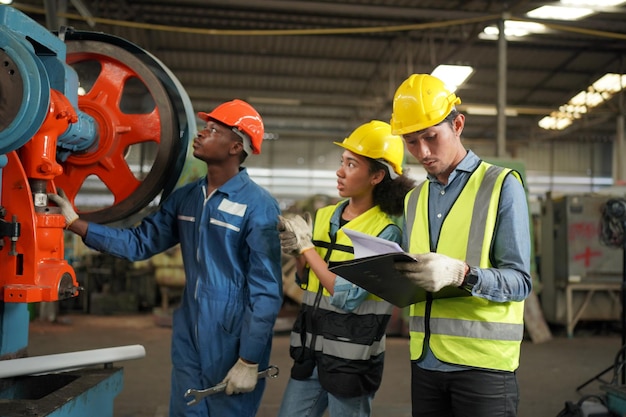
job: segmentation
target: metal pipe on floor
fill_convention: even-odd
[[[97,349],[65,353],[22,358],[0,361],[0,378],[41,374],[71,370],[103,364],[109,364],[114,362],[141,358],[145,357],[146,353],[145,348],[141,345],[129,345],[117,347]]]

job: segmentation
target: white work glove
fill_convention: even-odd
[[[310,215],[307,211],[303,217],[296,215],[291,215],[287,217],[279,216],[278,228],[281,246],[282,250],[285,254],[297,256],[301,254],[305,251],[314,247],[312,240],[312,220]]]
[[[58,189],[58,194],[48,193],[48,199],[51,200],[58,205],[61,209],[62,214],[66,221],[66,228],[69,228],[70,225],[79,218],[78,214],[75,211],[71,203],[62,189]]]
[[[465,275],[467,265],[465,262],[437,253],[432,252],[423,254],[411,254],[418,262],[399,262],[395,263],[395,269],[419,286],[430,292],[436,292],[447,286],[454,286],[459,287],[463,282]]]
[[[227,384],[224,394],[229,395],[254,391],[258,378],[258,364],[249,364],[244,362],[240,357],[235,364],[230,370],[222,382]]]

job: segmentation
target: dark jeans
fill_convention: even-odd
[[[519,398],[517,379],[515,373],[509,372],[494,372],[478,370],[473,370],[449,372],[431,371],[418,367],[416,362],[411,362],[412,376],[411,382],[412,412],[412,417],[516,417]]]

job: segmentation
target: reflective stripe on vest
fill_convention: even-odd
[[[460,298],[432,299],[411,306],[409,327],[411,340],[411,359],[416,360],[422,357],[425,337],[429,338],[430,348],[438,359],[444,362],[481,368],[511,371],[517,369],[519,362],[520,345],[523,335],[523,302],[496,303],[479,297],[458,297]],[[518,172],[481,162],[470,178],[444,220],[435,251],[485,269],[493,266],[489,258],[494,232],[502,185],[507,175],[511,173],[521,181]],[[410,192],[405,201],[406,228],[409,240],[409,253],[422,253],[430,251],[428,212],[428,180]]]
[[[359,305],[359,314],[389,314],[391,305],[387,302],[379,302],[378,299],[366,299]],[[330,297],[322,297],[318,305],[318,308],[342,314],[353,314],[355,313],[345,311],[330,304]],[[303,293],[302,304],[313,306],[316,298],[316,294],[309,291]]]
[[[378,341],[374,341],[371,346],[355,343],[347,338],[339,335],[334,339],[324,338],[324,335],[317,335],[314,350],[329,355],[346,359],[355,360],[367,360],[372,356],[376,356],[384,352],[385,348],[385,334]],[[360,314],[370,314],[383,315],[390,314],[390,305],[385,302],[380,302],[372,300],[366,300],[359,306]],[[329,297],[322,297],[318,306],[319,310],[331,311],[335,313],[346,315],[350,313],[331,305]],[[292,347],[302,347],[302,339],[299,333],[292,332],[290,336],[290,342]],[[302,304],[313,305],[316,294],[307,291],[304,295]],[[310,347],[313,337],[313,333],[307,332],[305,346]]]

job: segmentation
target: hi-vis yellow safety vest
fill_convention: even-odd
[[[523,302],[494,302],[478,297],[435,298],[430,295],[427,300],[411,306],[409,327],[411,360],[418,360],[423,354],[427,342],[435,356],[443,362],[480,368],[509,371],[513,371],[519,367],[520,346],[523,336]],[[512,173],[521,182],[519,174],[515,171],[481,162],[471,176],[443,222],[435,252],[465,261],[469,264],[483,268],[492,267],[489,255],[494,236],[498,207],[503,183],[507,175]],[[429,182],[425,181],[405,197],[405,212],[410,253],[430,253],[428,210]]]
[[[335,395],[347,397],[355,397],[374,393],[379,388],[382,378],[387,325],[393,306],[380,298],[371,294],[354,310],[349,313],[330,304],[330,294],[320,283],[313,271],[309,271],[300,313],[294,325],[290,340],[290,352],[294,362],[291,376],[295,379],[304,379],[310,376],[314,366],[317,365],[320,384],[327,391]],[[335,237],[330,235],[330,220],[333,214],[342,203],[335,206],[325,207],[317,211],[313,235],[314,248],[328,264],[354,259],[352,243],[340,227]],[[390,218],[376,206],[346,224],[346,228],[377,236],[387,227],[394,224]]]

